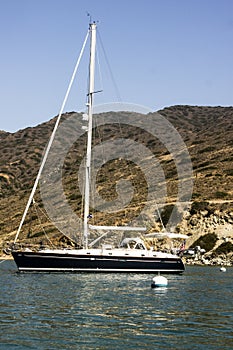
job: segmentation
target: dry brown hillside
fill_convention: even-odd
[[[158,112],[166,117],[179,132],[185,142],[191,156],[194,176],[193,203],[187,219],[176,229],[181,231],[188,230],[190,234],[190,244],[194,242],[200,235],[218,230],[220,226],[216,223],[215,228],[210,218],[212,214],[218,222],[222,214],[222,225],[229,227],[229,231],[233,236],[231,217],[233,210],[233,188],[232,184],[233,174],[233,107],[172,106]],[[55,117],[48,122],[29,128],[12,133],[0,131],[0,196],[1,200],[0,213],[0,243],[2,247],[6,245],[6,241],[12,240],[21,218],[27,200],[38,170],[44,149],[47,143],[55,122]],[[98,176],[99,180],[99,192],[106,197],[113,198],[116,194],[114,185],[116,180],[123,175],[129,178],[132,169],[132,179],[136,190],[132,202],[128,207],[128,215],[132,217],[146,199],[146,186],[145,179],[139,169],[129,162],[122,160],[115,160],[114,162],[110,162],[103,168]],[[166,148],[150,135],[137,129],[127,130],[122,126],[121,131],[123,136],[131,134],[133,139],[141,142],[155,154],[164,170],[168,187],[167,209],[162,214],[166,221],[176,194],[177,183],[177,174],[175,165]],[[68,200],[74,211],[80,211],[81,205],[80,193],[74,190],[77,186],[77,174],[80,160],[84,153],[85,137],[82,137],[72,148],[67,155],[62,171],[64,188]],[[27,238],[41,238],[43,231],[35,213],[31,212],[26,219],[25,232]],[[42,223],[51,239],[57,239],[61,236],[44,215]],[[126,211],[117,216],[118,223],[124,223]],[[115,127],[108,127],[108,133],[112,135],[120,132]],[[37,197],[39,207],[43,212],[43,205],[38,192]],[[101,132],[107,130],[100,130],[96,139],[96,143],[102,140]],[[63,119],[70,116],[73,112],[64,114]],[[200,230],[200,221],[205,223]],[[107,191],[103,187],[105,181],[107,186]],[[100,216],[99,219],[104,221],[106,218]],[[145,121],[147,116],[142,116]],[[33,223],[36,228],[32,229]],[[109,217],[110,221],[114,219]]]

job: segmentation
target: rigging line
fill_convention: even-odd
[[[51,244],[54,249],[55,247],[54,245],[48,236],[45,230],[43,224],[42,226],[42,222],[38,213],[38,209],[41,210],[41,211],[45,216],[48,219],[47,215],[44,214],[41,209],[37,204],[37,203],[33,198],[33,202],[36,213],[38,218],[39,224],[43,231],[45,236],[49,242]]]
[[[73,83],[79,64],[84,51],[89,34],[89,30],[88,30],[81,50],[76,64],[73,73],[68,87],[58,116],[52,133],[43,158],[36,178],[33,188],[30,195],[25,209],[20,223],[14,240],[14,244],[15,244],[17,240],[23,224],[30,206],[34,195],[36,191],[42,171],[46,162],[48,155],[58,127],[67,99]]]
[[[107,63],[107,67],[108,67],[111,78],[114,86],[116,95],[118,102],[122,102],[122,99],[116,82],[114,78],[114,77],[109,61],[105,50],[103,44],[99,31],[97,29],[97,34],[99,39],[100,45],[101,43],[101,48],[102,48],[106,63]]]
[[[155,202],[156,206],[156,208],[159,218],[160,221],[164,231],[166,232],[167,231],[163,223],[163,222],[159,208],[157,202]]]
[[[97,63],[99,76],[100,82],[100,89],[98,90],[103,91],[103,82],[101,70],[100,63],[98,48],[96,45],[96,51]]]

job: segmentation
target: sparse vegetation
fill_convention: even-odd
[[[172,212],[174,208],[174,205],[169,205],[165,206],[161,213],[161,218],[164,226],[166,226],[168,222]]]
[[[233,163],[233,130],[232,126],[233,116],[233,107],[211,107],[183,106],[179,105],[163,109],[160,113],[176,128],[185,142],[190,154],[194,173],[193,202],[191,209],[191,215],[195,215],[203,211],[208,211],[207,217],[214,213],[217,201],[224,208],[232,208],[233,193],[232,189]],[[1,200],[0,217],[1,226],[0,237],[4,242],[4,237],[17,229],[31,189],[33,185],[41,160],[44,148],[47,143],[56,119],[53,119],[36,127],[20,130],[12,134],[0,130],[0,196]],[[116,123],[112,126],[108,124],[102,127],[94,141],[95,146],[111,137],[103,137],[107,130],[109,136],[130,138],[142,144],[154,153],[166,177],[167,204],[161,214],[165,226],[169,220],[178,191],[178,177],[176,164],[171,154],[161,142],[139,128],[123,126],[120,130]],[[74,181],[78,184],[78,173],[80,164],[83,158],[86,141],[85,133],[70,149],[65,160],[63,170],[63,187],[70,205],[78,212],[80,208],[80,194],[74,192]],[[146,177],[134,166],[134,175],[131,179],[134,190],[134,196],[128,207],[121,211],[118,218],[120,225],[128,214],[130,218],[139,214],[147,200],[148,189],[146,185]],[[130,165],[125,162],[119,162],[114,166],[103,166],[98,176],[99,195],[104,194],[109,198],[110,193],[113,199],[116,192],[116,184],[120,176]],[[69,133],[64,133],[64,139],[59,139],[57,143],[69,141]],[[207,244],[208,236],[201,243],[209,247],[213,236]],[[62,120],[70,117],[71,113],[65,113]],[[39,208],[43,208],[43,201],[38,201]],[[104,188],[106,180],[108,188]],[[210,205],[211,200],[216,204]],[[26,217],[27,226],[29,221]],[[109,216],[112,221],[112,215]]]
[[[233,252],[233,244],[230,242],[225,242],[223,243],[214,250],[213,255],[216,256],[220,255],[221,254],[227,254],[231,252]]]
[[[227,169],[226,172],[227,175],[229,176],[233,176],[233,169]]]
[[[191,216],[192,215],[196,214],[203,210],[208,210],[209,206],[209,203],[204,201],[203,202],[199,201],[201,202],[194,201],[192,204],[190,212]]]
[[[200,150],[199,153],[201,153],[210,152],[215,150],[215,147],[209,146],[207,147],[206,147]]]
[[[228,194],[227,192],[220,191],[216,191],[215,193],[215,197],[218,198],[222,199],[220,198],[225,198],[229,195]]]
[[[217,235],[214,233],[208,233],[210,234],[203,235],[193,243],[191,247],[194,247],[199,246],[204,249],[207,251],[205,252],[207,252],[213,249],[217,240]]]

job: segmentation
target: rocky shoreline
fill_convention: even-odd
[[[229,258],[225,257],[217,257],[213,259],[208,260],[210,259],[201,258],[203,259],[184,259],[185,265],[192,265],[209,266],[233,266],[233,257]]]
[[[224,208],[215,203],[205,202],[194,202],[190,210],[186,212],[176,231],[188,236],[185,245],[186,255],[184,251],[183,259],[186,265],[217,266],[233,266],[233,218],[232,203],[224,203]],[[162,241],[160,242],[156,241],[154,249],[169,251],[170,242]],[[12,259],[12,256],[4,253],[4,248],[0,253],[0,259]],[[193,253],[189,255],[189,251],[193,251]],[[199,251],[195,249],[199,247]],[[176,242],[180,245],[181,242]]]

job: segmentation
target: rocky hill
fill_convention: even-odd
[[[232,184],[233,176],[233,107],[172,106],[159,111],[178,131],[182,137],[188,149],[192,162],[194,183],[191,208],[187,211],[181,222],[175,230],[189,235],[187,246],[201,245],[206,251],[204,259],[220,257],[231,259],[233,236],[233,188]],[[55,122],[54,118],[49,121],[32,128],[28,128],[12,133],[0,131],[0,196],[1,200],[0,213],[0,244],[3,249],[14,237],[41,161],[43,152],[53,128]],[[98,189],[101,195],[108,200],[116,197],[116,181],[120,178],[130,178],[135,188],[133,199],[124,211],[117,213],[117,224],[125,224],[126,216],[133,217],[141,208],[146,199],[146,181],[139,169],[129,162],[119,159],[107,163],[98,174]],[[165,225],[173,208],[177,191],[177,173],[175,164],[166,147],[156,140],[149,134],[137,129],[131,130],[122,126],[118,131],[115,126],[97,130],[95,144],[103,140],[102,132],[107,130],[111,137],[115,134],[122,133],[122,137],[130,135],[136,142],[140,141],[156,155],[162,167],[166,177],[167,191],[166,205],[161,214]],[[36,195],[37,209],[30,210],[24,226],[20,242],[24,242],[30,239],[33,243],[44,242],[44,232],[48,240],[62,244],[67,243],[62,234],[53,225],[45,214],[39,190]],[[85,136],[82,136],[73,146],[67,154],[63,168],[63,186],[68,201],[75,212],[81,213],[81,196],[77,189],[77,177],[79,166],[85,150]],[[108,224],[112,224],[113,216],[105,217],[96,212],[95,215],[102,224],[108,220]],[[151,230],[161,230],[161,223],[152,221]],[[74,114],[73,112],[62,115],[64,120]],[[68,133],[64,138],[70,139]],[[42,211],[42,215],[37,214]]]

